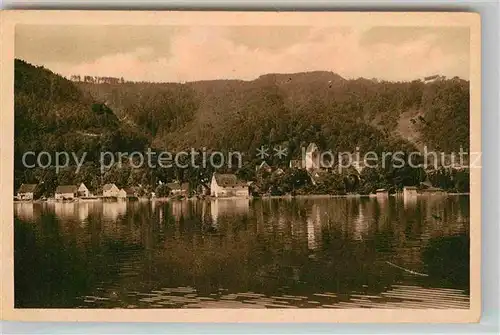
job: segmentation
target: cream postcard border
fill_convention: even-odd
[[[470,310],[390,309],[301,309],[293,310],[271,309],[258,310],[252,309],[14,309],[13,254],[13,203],[12,199],[14,126],[13,85],[14,34],[16,24],[50,25],[167,25],[230,26],[235,25],[276,26],[369,26],[457,26],[470,27],[470,152],[481,153],[481,28],[480,17],[478,13],[435,12],[250,12],[100,11],[23,11],[0,11],[0,51],[1,90],[0,137],[2,144],[0,150],[0,201],[2,209],[0,216],[1,246],[1,320],[45,321],[186,322],[388,322],[394,323],[409,322],[455,323],[464,322],[478,322],[481,314],[481,168],[475,168],[471,170],[470,211]]]

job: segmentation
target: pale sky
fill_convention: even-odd
[[[368,28],[340,27],[240,26],[231,27],[223,26],[184,27],[162,26],[76,26],[18,25],[16,29],[15,56],[35,65],[42,65],[54,72],[67,76],[72,74],[121,77],[136,81],[178,82],[219,79],[235,79],[252,80],[265,73],[292,73],[318,70],[335,72],[347,79],[362,77],[395,81],[416,79],[435,74],[469,79],[469,29],[459,27],[385,27],[379,26]]]

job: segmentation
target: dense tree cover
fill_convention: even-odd
[[[288,169],[282,174],[267,172],[258,173],[255,177],[250,191],[256,196],[263,195],[302,195],[311,194],[334,195],[343,195],[351,193],[366,195],[375,193],[376,189],[385,189],[392,193],[401,192],[405,186],[417,186],[417,188],[425,188],[424,181],[429,180],[433,186],[451,192],[469,192],[469,170],[439,169],[425,172],[422,168],[414,168],[404,167],[399,169],[387,168],[364,168],[360,174],[352,170],[338,171],[328,171],[314,178],[304,170],[298,169]]]
[[[364,151],[390,148],[408,149],[412,145],[405,139],[413,137],[430,148],[449,152],[468,148],[469,106],[469,82],[456,78],[426,83],[419,80],[408,82],[380,82],[364,79],[346,80],[333,73],[318,71],[286,75],[276,74],[264,75],[253,81],[229,80],[203,81],[183,84],[163,83],[130,83],[113,85],[79,84],[82,90],[98,100],[109,101],[115,111],[133,122],[150,134],[156,145],[173,149],[205,146],[212,149],[231,148],[250,152],[263,144],[283,143],[290,149],[291,155],[296,155],[296,148],[305,143],[313,141],[333,151],[353,150],[357,145]],[[408,112],[412,114],[413,134],[401,134],[396,131],[402,115]]]
[[[160,184],[162,185],[158,185],[155,190],[156,196],[161,197],[167,197],[170,193],[171,191],[169,187],[165,184]]]
[[[439,81],[425,87],[422,99],[422,108],[425,112],[416,123],[419,128],[421,135],[429,146],[435,150],[449,152],[454,151],[458,152],[461,146],[465,150],[469,150],[469,107],[470,103],[468,82],[457,79],[451,80]]]
[[[157,181],[179,180],[189,182],[192,189],[208,181],[213,170],[209,167],[201,169],[133,169],[128,166],[114,167],[101,174],[98,164],[100,151],[123,152],[143,151],[148,147],[174,152],[183,149],[195,148],[222,151],[242,151],[245,164],[242,169],[227,169],[221,172],[236,172],[244,180],[255,180],[256,150],[262,146],[282,146],[288,150],[286,159],[269,158],[268,164],[286,169],[284,176],[274,176],[260,186],[275,193],[288,193],[306,187],[306,192],[320,193],[371,192],[377,188],[399,188],[405,185],[417,185],[422,173],[408,168],[378,171],[365,170],[360,178],[354,178],[352,174],[330,176],[315,186],[295,185],[297,171],[287,169],[289,160],[301,158],[301,149],[314,141],[322,151],[352,152],[358,148],[362,152],[415,151],[420,143],[446,152],[469,148],[469,97],[468,82],[457,78],[427,83],[418,80],[410,82],[380,82],[364,79],[346,80],[331,72],[316,72],[292,74],[267,74],[252,81],[230,80],[203,81],[182,84],[170,83],[112,83],[72,82],[41,67],[35,67],[20,60],[15,60],[15,188],[23,182],[43,182],[49,195],[58,184],[84,182],[96,191],[105,182],[113,182],[122,187],[140,184],[154,190]],[[24,169],[20,159],[25,151],[74,152],[79,156],[86,152],[85,165],[77,175],[71,166],[59,173],[51,169]],[[397,130],[402,119],[409,116],[414,134],[407,134]]]
[[[82,91],[89,99],[101,101],[112,107],[113,110],[123,122],[129,126],[138,126],[144,134],[151,138],[161,138],[183,126],[192,119],[198,107],[193,91],[187,86],[179,84],[170,84],[160,85],[148,83],[125,83],[117,85],[86,83],[77,83]]]
[[[148,142],[147,137],[136,129],[122,124],[109,107],[84,95],[72,82],[42,67],[35,67],[21,60],[15,60],[15,74],[14,81],[15,95],[14,99],[15,119],[14,161],[15,165],[15,188],[22,182],[27,182],[30,177],[25,177],[26,171],[22,164],[22,157],[25,152],[30,151],[38,152],[45,151],[53,153],[59,151],[73,152],[81,157],[83,151],[87,153],[86,161],[98,162],[100,151],[126,151],[142,149]]]
[[[427,175],[430,182],[436,187],[437,187],[456,192],[469,192],[470,184],[469,180],[470,176],[470,171],[467,169],[461,169],[459,170],[451,169],[440,168],[436,170],[428,171]]]

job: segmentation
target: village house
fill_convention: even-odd
[[[105,184],[103,187],[103,197],[118,197],[118,194],[120,190],[115,184]]]
[[[18,190],[17,195],[17,199],[20,200],[32,200],[34,199],[34,195],[37,189],[38,185],[39,184],[22,184]]]
[[[265,160],[261,164],[257,165],[256,166],[255,171],[256,169],[256,173],[268,172],[268,173],[272,171],[272,169]]]
[[[189,183],[183,183],[181,184],[177,182],[173,182],[171,183],[167,183],[167,186],[170,190],[170,195],[176,196],[177,195],[187,196],[189,193]]]
[[[125,193],[127,198],[137,198],[139,196],[139,192],[138,192],[137,188],[133,187],[127,187],[129,188],[124,188]]]
[[[310,143],[306,149],[305,154],[305,166],[306,170],[310,171],[312,170],[316,170],[320,168],[320,153],[319,149],[315,143]]]
[[[434,187],[430,187],[426,188],[424,187],[419,190],[420,194],[421,193],[429,194],[436,193],[440,194],[446,192],[441,188]]]
[[[78,189],[77,193],[79,197],[89,197],[90,195],[90,193],[88,189],[84,183],[81,183]]]
[[[309,171],[316,170],[320,168],[320,153],[319,149],[315,143],[310,143],[307,147],[305,151],[302,151],[302,160],[290,160],[289,164],[289,168],[304,169],[304,168]]]
[[[321,155],[319,148],[316,144],[311,142],[304,151],[302,148],[302,159],[298,160],[290,160],[289,164],[289,168],[301,169],[305,169],[309,171],[317,170],[323,168],[323,167],[320,161]],[[328,162],[324,162],[325,164]],[[324,157],[327,158],[329,157]]]
[[[284,174],[286,172],[281,168],[277,168],[274,172],[273,170],[273,175],[278,176],[280,176]]]
[[[381,189],[377,189],[376,192],[377,197],[388,197],[389,194],[387,190],[382,188]]]
[[[55,193],[55,199],[58,200],[67,200],[74,199],[78,194],[78,187],[75,185],[61,185],[56,188]]]
[[[123,199],[127,198],[127,193],[123,188],[119,190],[117,196],[119,198]]]
[[[420,183],[420,193],[440,193],[444,191],[440,188],[436,187],[435,188],[429,178],[427,177],[425,181]]]
[[[249,188],[247,183],[239,180],[234,174],[222,174],[214,173],[211,180],[210,189],[211,196],[218,197],[247,197],[249,194]]]

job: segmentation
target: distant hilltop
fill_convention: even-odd
[[[227,81],[240,81],[244,82],[259,81],[267,81],[271,80],[278,83],[284,84],[292,82],[294,80],[298,81],[302,84],[309,82],[317,82],[323,80],[331,83],[344,81],[346,80],[339,75],[330,71],[313,71],[309,72],[287,73],[276,73],[264,74],[255,79],[250,80],[228,79],[202,80],[198,80],[186,82],[187,83],[203,83]],[[98,84],[105,83],[109,84],[132,83],[154,83],[147,81],[136,81],[126,80],[122,77],[97,76],[83,75],[77,75],[75,74],[65,78],[71,81],[81,83],[89,83]],[[153,82],[159,84],[168,82]]]
[[[330,84],[338,84],[346,81],[346,79],[335,73],[330,71],[312,71],[310,72],[286,73],[274,73],[264,74],[255,79],[251,80],[227,79],[203,80],[199,80],[187,82],[185,83],[202,83],[219,82],[236,81],[241,82],[264,81],[272,81],[278,84],[287,84],[295,82],[299,82],[300,84],[315,83],[319,81],[324,81]],[[82,83],[103,84],[144,83],[154,83],[147,81],[136,81],[126,80],[122,77],[99,76],[83,75],[71,75],[65,78],[73,82]],[[425,83],[429,83],[447,80],[446,76],[437,74],[417,79]],[[371,81],[376,83],[385,81],[375,78],[370,79],[362,78],[357,79]],[[159,84],[168,82],[154,82]],[[460,79],[458,76],[451,79]]]

